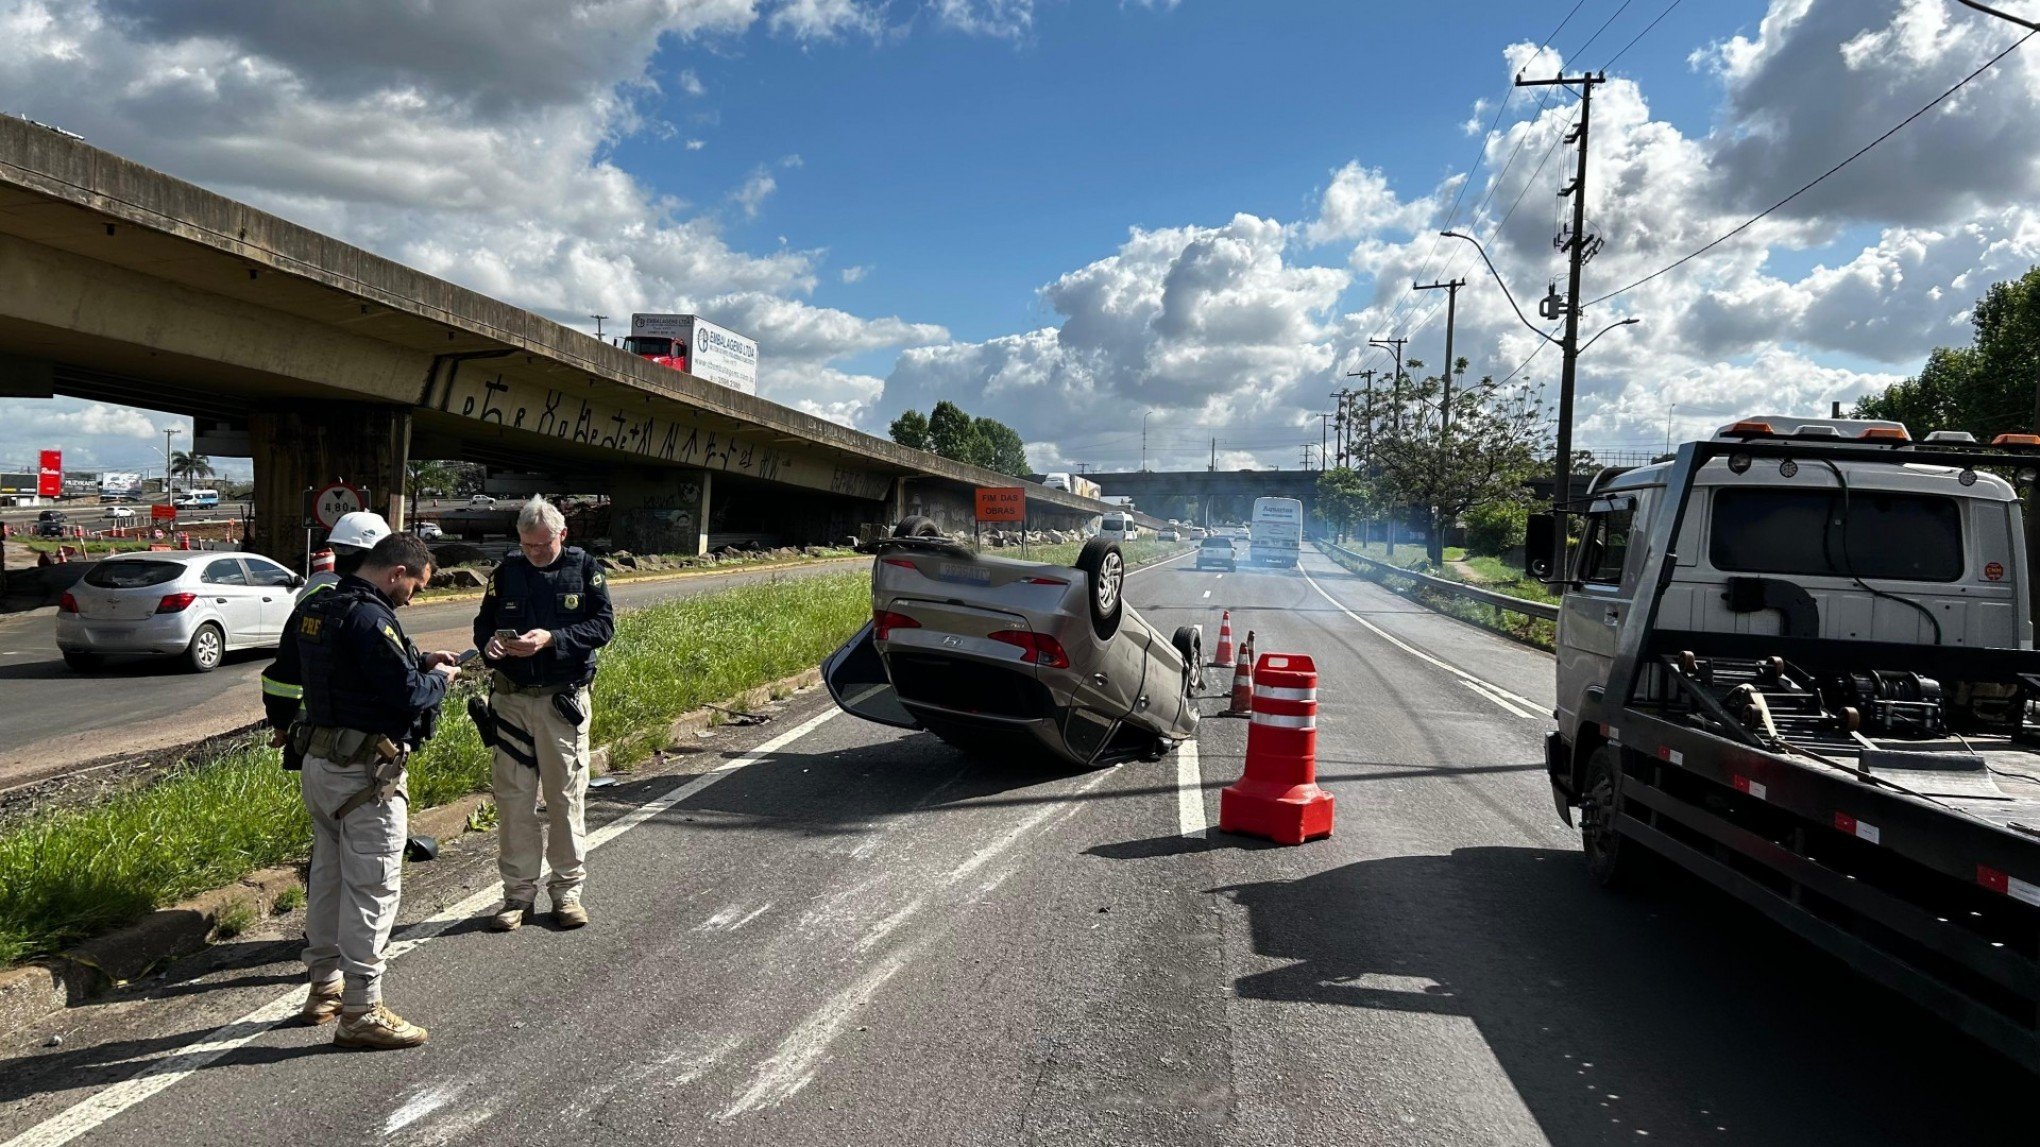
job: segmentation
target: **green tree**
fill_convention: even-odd
[[[976,463],[1000,473],[1020,478],[1029,472],[1024,443],[1017,431],[1002,423],[988,418],[980,417],[975,420],[974,427],[979,442],[983,448],[983,457]]]
[[[414,520],[418,514],[417,503],[421,493],[434,492],[449,494],[454,491],[458,483],[458,476],[453,465],[444,461],[411,459],[406,462],[405,491],[410,500],[409,515]]]
[[[1855,416],[1904,421],[1917,437],[1934,430],[1965,430],[1985,442],[1999,433],[2028,431],[2034,427],[2036,380],[2040,380],[2040,267],[2033,268],[2019,279],[1994,283],[1977,302],[1972,314],[1972,346],[1934,349],[1918,374],[1858,403]]]
[[[1443,530],[1475,507],[1522,500],[1525,479],[1534,472],[1546,443],[1543,407],[1526,385],[1505,392],[1488,377],[1471,386],[1463,384],[1464,359],[1452,365],[1462,380],[1452,388],[1449,427],[1442,418],[1443,379],[1437,376],[1398,381],[1396,393],[1407,402],[1385,434],[1378,429],[1371,460],[1377,508],[1392,511],[1401,506],[1426,523],[1427,554],[1433,565],[1442,564]]]
[[[170,456],[169,470],[171,476],[186,479],[187,489],[198,479],[212,477],[215,471],[206,455],[183,451],[173,451]]]
[[[917,450],[928,450],[930,446],[929,420],[918,411],[909,409],[897,417],[889,426],[889,435],[895,443]]]
[[[1367,476],[1350,467],[1337,467],[1321,472],[1317,485],[1316,507],[1321,517],[1333,525],[1342,540],[1354,526],[1372,516],[1377,493],[1373,483]]]
[[[940,456],[969,464],[980,464],[985,451],[975,420],[954,403],[944,400],[936,402],[928,418],[930,448]]]

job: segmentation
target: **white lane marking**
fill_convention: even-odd
[[[458,1084],[446,1084],[423,1090],[402,1104],[385,1119],[384,1136],[393,1136],[403,1129],[453,1100],[463,1088]]]
[[[1202,597],[1205,599],[1209,599],[1212,595],[1212,590],[1207,590],[1203,592]]]
[[[1179,831],[1183,837],[1203,839],[1207,833],[1207,820],[1203,792],[1198,742],[1193,739],[1182,742],[1177,748],[1177,784]]]
[[[886,958],[810,1014],[776,1048],[773,1055],[761,1063],[751,1084],[720,1116],[723,1120],[786,1101],[812,1081],[830,1045],[860,1007],[942,933],[938,928],[925,933]],[[1079,809],[1079,800],[1112,776],[1115,770],[1103,768],[1058,804],[1048,804],[941,876],[936,883],[860,939],[857,946],[860,954],[901,926],[931,900],[965,880],[1051,818],[1070,815]]]
[[[304,992],[298,988],[203,1036],[183,1052],[147,1063],[138,1074],[106,1087],[64,1111],[19,1134],[0,1147],[56,1147],[98,1127],[297,1015]],[[753,750],[683,784],[589,835],[586,849],[593,850],[747,766],[804,737],[842,711],[832,705],[818,715]],[[391,944],[385,953],[388,961],[399,958],[502,899],[503,885],[499,881],[408,929],[406,938]]]
[[[1221,573],[1216,575],[1214,580],[1222,580],[1225,575]]]
[[[1541,719],[1541,714],[1523,709],[1505,697],[1500,695],[1482,682],[1470,681],[1462,679],[1460,683],[1479,695],[1507,709],[1516,715],[1533,720]]]
[[[1513,693],[1420,650],[1399,639],[1350,610],[1331,595],[1299,565],[1298,569],[1316,592],[1357,624],[1411,655],[1448,672],[1475,687],[1477,691],[1516,715],[1542,719],[1536,703]]]
[[[1193,551],[1185,551],[1185,552],[1163,560],[1129,571],[1127,576],[1132,576],[1168,565],[1190,555]]]

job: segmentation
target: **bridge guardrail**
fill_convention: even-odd
[[[1317,538],[1315,544],[1363,567],[1370,577],[1390,576],[1413,582],[1429,590],[1552,623],[1558,620],[1558,608],[1555,604],[1532,601],[1407,569],[1364,556],[1346,548]]]

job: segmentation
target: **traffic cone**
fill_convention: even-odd
[[[179,532],[177,536],[178,550],[188,551],[192,548],[190,534],[187,532]]]
[[[1221,793],[1219,827],[1221,831],[1257,836],[1290,846],[1331,835],[1335,799],[1315,784],[1317,676],[1312,658],[1298,654],[1268,654],[1262,658],[1252,679],[1250,720],[1243,777]]]
[[[1245,717],[1250,715],[1252,702],[1252,683],[1250,662],[1245,658],[1240,658],[1236,665],[1229,707],[1226,715],[1232,717]]]
[[[1234,654],[1229,611],[1223,611],[1212,667],[1229,668],[1234,665]]]
[[[311,555],[311,570],[313,574],[334,572],[335,567],[335,553],[329,549],[323,549],[315,552]]]
[[[1249,667],[1250,676],[1255,662],[1254,648],[1255,644],[1255,631],[1248,631],[1247,638],[1240,648],[1239,655],[1240,661]]]

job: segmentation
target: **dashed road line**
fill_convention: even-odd
[[[1179,833],[1186,838],[1203,839],[1207,836],[1208,826],[1202,787],[1201,765],[1198,743],[1195,739],[1187,739],[1176,748]]]

